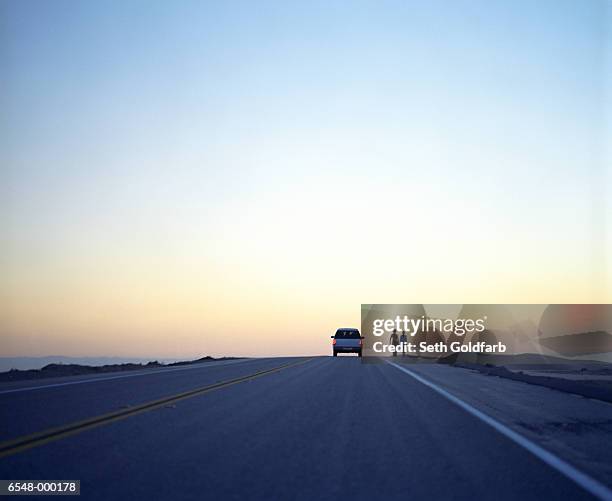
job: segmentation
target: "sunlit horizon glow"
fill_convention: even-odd
[[[295,355],[329,353],[329,334],[339,326],[359,326],[361,303],[612,303],[612,207],[609,203],[611,51],[610,8],[606,1],[394,2],[176,2],[154,5],[144,2],[46,2],[10,0],[0,4],[0,106],[0,247],[0,356],[42,355],[165,357]]]

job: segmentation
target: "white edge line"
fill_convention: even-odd
[[[154,374],[188,370],[216,367],[243,362],[250,361],[259,359],[254,359],[244,358],[246,359],[223,361],[219,361],[219,363],[209,362],[191,365],[186,367],[179,367],[154,370],[143,372],[123,374],[114,376],[102,377],[57,383],[45,385],[8,389],[0,391],[0,395],[21,392],[58,387],[102,381],[106,381]]]
[[[400,366],[393,362],[387,361],[385,362],[404,372],[423,384],[427,386],[490,426],[514,442],[519,445],[593,495],[603,500],[612,501],[612,491],[601,483],[578,470],[568,463],[501,423],[433,383],[404,367]]]

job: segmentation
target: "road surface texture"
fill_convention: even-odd
[[[304,499],[418,499],[570,500],[610,498],[612,478],[612,405],[536,386],[479,374],[473,371],[432,364],[403,364],[400,356],[391,360],[399,364],[363,363],[355,357],[253,359],[122,374],[0,384],[0,479],[80,479],[83,499]],[[547,462],[520,443],[482,419],[490,419],[543,450],[554,459]],[[582,476],[578,480],[554,465],[557,460]]]

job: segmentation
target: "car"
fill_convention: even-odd
[[[331,336],[333,340],[332,349],[333,347],[333,356],[336,357],[340,353],[357,353],[360,358],[362,355],[363,336],[361,336],[359,330],[354,328],[341,328],[336,331],[335,335]]]

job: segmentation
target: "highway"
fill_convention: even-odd
[[[386,363],[363,363],[357,357],[337,357],[251,359],[186,366],[181,370],[160,370],[99,376],[0,384],[0,479],[80,479],[83,499],[498,499],[612,499],[612,405],[532,385],[483,375],[468,370],[430,364]]]

